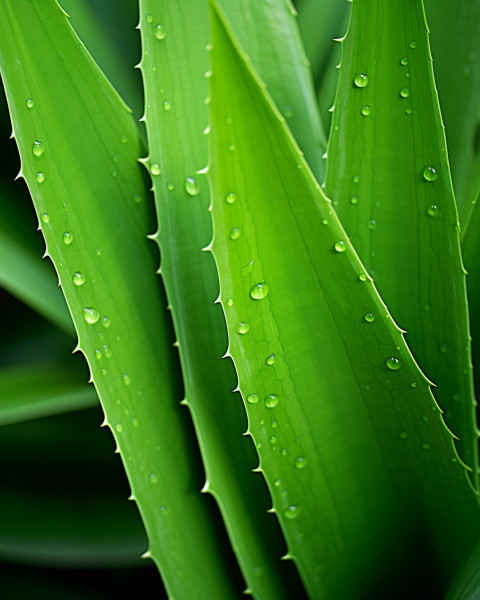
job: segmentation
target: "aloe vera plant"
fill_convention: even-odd
[[[161,0],[97,3],[86,0],[5,0],[0,27],[0,67],[12,129],[28,194],[13,178],[16,149],[4,139],[8,165],[1,179],[0,270],[4,309],[15,311],[16,330],[6,327],[2,342],[0,421],[5,460],[0,545],[7,594],[75,597],[97,594],[100,599],[145,586],[174,599],[237,599],[244,591],[258,599],[477,598],[480,531],[478,435],[473,367],[478,355],[480,274],[478,112],[480,2],[325,2],[277,0],[186,0],[175,6]],[[118,467],[107,444],[112,436],[128,481],[106,475]],[[36,452],[31,489],[17,476]],[[42,580],[29,586],[21,578],[42,566]],[[36,217],[53,270],[33,228]],[[463,110],[456,110],[452,88],[457,89]],[[139,72],[129,63],[136,55]]]

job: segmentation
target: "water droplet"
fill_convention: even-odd
[[[276,355],[272,354],[266,358],[266,363],[268,366],[272,366],[275,362],[275,356]]]
[[[368,82],[368,75],[364,74],[357,74],[354,78],[353,82],[355,86],[359,88],[363,88],[367,86]]]
[[[102,357],[100,350],[96,349],[95,352],[95,356],[97,360],[101,359],[101,355]]]
[[[156,39],[161,40],[165,39],[166,35],[166,34],[165,30],[161,24],[157,24],[155,28],[155,35]]]
[[[370,106],[366,105],[363,105],[361,109],[361,114],[364,116],[368,116],[371,114],[371,110]]]
[[[185,180],[185,190],[187,194],[191,196],[195,196],[198,195],[200,190],[198,185],[196,181],[193,177],[187,177]]]
[[[435,168],[431,166],[426,166],[423,171],[423,175],[424,179],[428,182],[432,182],[437,180],[438,178],[438,174],[435,169]]]
[[[405,113],[409,115],[412,113],[412,107],[408,107],[405,109]]]
[[[97,322],[99,320],[100,316],[99,311],[92,307],[84,307],[82,308],[83,312],[83,315],[85,322],[89,324],[93,324]]]
[[[360,273],[358,276],[359,281],[364,282],[366,282],[368,280],[368,276],[364,273]]]
[[[42,183],[45,179],[45,177],[44,173],[40,172],[38,172],[35,176],[35,178],[38,183]]]
[[[73,239],[73,235],[69,232],[64,232],[63,237],[63,241],[65,245],[69,245],[72,243]]]
[[[149,14],[150,15],[146,15],[146,19],[147,23],[152,23],[153,21],[153,16]]]
[[[367,225],[370,230],[374,230],[376,229],[378,225],[376,221],[376,220],[373,219],[369,221]]]
[[[408,63],[408,59],[407,57],[403,57],[400,59],[400,63],[402,66],[406,66]]]
[[[30,109],[34,107],[34,103],[33,99],[30,98],[26,100],[26,105],[28,109]]]
[[[150,169],[152,175],[157,176],[161,174],[161,170],[160,166],[156,163],[152,163]]]
[[[245,322],[238,322],[236,325],[236,331],[240,334],[246,334],[249,330],[249,324]]]
[[[267,408],[272,408],[277,406],[279,402],[279,398],[277,394],[270,394],[265,398],[264,403]]]
[[[407,432],[403,431],[398,434],[400,438],[400,439],[404,440],[407,439],[408,435]]]
[[[444,354],[447,353],[448,349],[447,344],[445,343],[440,346],[440,352]]]
[[[409,44],[409,46],[411,49],[415,49],[416,47],[416,42],[412,40]]]
[[[373,313],[366,313],[364,316],[365,321],[369,323],[371,323],[373,322],[375,318]]]
[[[281,479],[277,478],[279,479],[274,480],[274,484],[276,487],[280,487],[281,485]]]
[[[169,111],[171,109],[171,105],[169,101],[167,100],[166,99],[163,103],[163,110],[165,111]]]
[[[346,250],[346,246],[344,241],[340,240],[334,244],[334,251],[338,253],[342,253]]]
[[[129,375],[127,374],[122,374],[122,380],[125,386],[126,385],[130,385],[131,381],[131,379]]]
[[[229,238],[232,240],[237,240],[241,235],[241,228],[237,227],[233,227],[235,228],[232,228],[229,234]]]
[[[282,449],[281,451],[281,455],[284,456],[285,456],[289,453],[288,452],[286,449]]]
[[[75,272],[72,276],[72,280],[75,286],[82,286],[85,282],[85,276],[80,272]]]
[[[264,298],[268,295],[269,289],[269,285],[265,282],[260,282],[262,283],[258,283],[251,288],[250,293],[251,298],[256,300],[260,300]]]
[[[157,484],[158,482],[158,476],[156,474],[152,473],[151,472],[149,476],[151,484]]]
[[[275,445],[277,442],[277,438],[275,436],[271,436],[273,437],[270,437],[269,442],[273,445]]]
[[[99,256],[101,255],[101,250],[98,248],[96,248],[95,251],[96,255]]]
[[[285,106],[283,110],[284,117],[287,119],[292,118],[293,116],[293,111],[291,107],[289,106]]]
[[[350,198],[350,202],[352,205],[356,205],[358,202],[358,198],[357,196],[353,196]]]
[[[242,267],[241,271],[241,275],[244,276],[248,275],[251,272],[253,264],[253,260],[249,260],[251,261],[246,265]]]
[[[50,215],[49,217],[48,213],[41,213],[41,218],[42,222],[46,224],[50,222]]]
[[[139,424],[137,419],[135,417],[131,417],[131,422],[134,427],[138,427]]]
[[[327,220],[326,218],[322,220],[322,224],[324,225],[328,225],[329,222],[328,219]]]
[[[105,314],[102,319],[102,325],[104,328],[108,328],[110,325],[110,320]]]
[[[115,428],[118,433],[121,433],[122,432],[122,428],[121,424],[116,424]]]
[[[410,78],[410,73],[407,71],[405,74],[406,79],[407,78]]]
[[[300,507],[294,505],[290,505],[284,512],[284,516],[289,519],[292,519],[297,518],[301,511]]]
[[[434,204],[428,206],[426,211],[428,216],[435,218],[439,216],[439,211],[438,207]]]
[[[40,141],[36,140],[33,145],[32,148],[32,152],[35,157],[39,157],[43,155],[45,149],[44,144]]]
[[[353,177],[352,180],[355,183],[359,183],[360,179],[359,175],[357,175]]]
[[[294,466],[298,469],[302,469],[308,464],[308,460],[304,457],[297,457],[294,462]]]
[[[412,388],[416,388],[417,387],[417,383],[415,382],[413,382],[410,384]]]
[[[404,88],[401,89],[399,93],[402,98],[407,98],[409,95],[409,89],[404,87]]]
[[[103,345],[105,356],[106,358],[110,358],[112,357],[112,353],[110,349],[109,349],[107,345]]]
[[[278,424],[276,420],[272,420],[271,422],[271,426],[273,430],[274,429],[278,427]]]
[[[254,393],[247,395],[247,402],[250,404],[257,404],[260,398],[258,394]]]
[[[174,189],[174,184],[170,182],[169,184],[168,182],[167,189],[169,191],[173,191]]]
[[[227,305],[228,307],[232,307],[233,305],[233,300],[232,298],[228,298],[227,301]]]
[[[391,370],[397,370],[401,368],[401,363],[399,359],[394,357],[390,357],[386,359],[386,366]]]
[[[228,147],[228,150],[231,152],[235,151],[235,144],[231,143],[230,143]]]
[[[233,192],[229,192],[225,197],[225,202],[228,204],[232,204],[236,201],[237,197],[237,195]]]

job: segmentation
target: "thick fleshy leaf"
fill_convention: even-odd
[[[175,597],[231,598],[236,585],[230,581],[228,547],[218,540],[207,499],[197,494],[202,480],[194,434],[185,412],[181,413],[178,363],[170,343],[170,325],[159,281],[155,274],[155,248],[145,237],[153,229],[151,199],[137,158],[143,150],[136,126],[118,96],[90,58],[55,2],[34,3],[25,0],[4,2],[4,15],[0,23],[0,63],[15,134],[22,161],[22,174],[29,185],[49,253],[54,263],[79,336],[79,346],[87,358],[93,379],[119,449],[148,534],[150,555],[160,566],[170,594]]]
[[[210,175],[213,198],[214,239],[211,247],[219,270],[222,302],[229,331],[229,352],[234,361],[249,420],[249,431],[257,445],[260,461],[289,550],[311,598],[370,598],[382,593],[384,581],[412,569],[418,560],[440,571],[444,585],[480,534],[478,502],[454,451],[452,437],[444,425],[427,383],[344,233],[330,204],[313,178],[279,115],[238,45],[217,4],[213,10],[211,98]],[[229,235],[234,227],[242,231],[235,240]]]
[[[452,2],[444,0],[425,0],[426,17],[431,34],[431,44],[434,61],[435,74],[443,120],[445,125],[449,159],[461,226],[464,227],[467,221],[480,184],[480,57],[480,0],[473,0]]]
[[[460,254],[458,221],[447,159],[445,139],[435,87],[422,2],[418,0],[378,5],[375,0],[354,1],[349,29],[343,44],[343,55],[327,158],[326,192],[333,200],[340,219],[365,265],[373,277],[396,322],[407,331],[406,340],[421,368],[436,387],[434,394],[445,415],[447,425],[459,439],[457,445],[461,457],[473,470],[472,479],[478,485],[478,448],[464,273]]]

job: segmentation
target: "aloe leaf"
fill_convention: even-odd
[[[138,59],[139,51],[138,37],[135,30],[138,10],[137,0],[123,0],[114,4],[106,1],[98,2],[87,0],[61,0],[60,4],[69,15],[73,27],[97,63],[131,109],[136,120],[140,118],[142,112],[143,98],[139,74],[132,68]]]
[[[343,55],[327,159],[326,192],[333,200],[340,219],[397,323],[407,331],[406,340],[425,374],[437,387],[434,394],[445,415],[447,425],[459,439],[457,445],[461,458],[473,469],[472,478],[478,488],[478,451],[464,271],[460,254],[458,221],[448,164],[445,139],[434,81],[422,2],[409,0],[402,5],[390,3],[375,11],[373,1],[354,2],[349,30],[343,43]],[[380,30],[385,33],[380,39],[374,33]]]
[[[480,94],[480,1],[454,2],[426,0],[425,4],[427,19],[431,33],[431,44],[434,60],[435,75],[446,132],[450,165],[461,227],[465,227],[480,184],[479,146],[480,124],[480,104],[478,99]]]
[[[0,494],[0,526],[2,533],[0,540],[0,555],[3,559],[46,566],[104,567],[138,565],[142,562],[139,557],[146,547],[146,537],[134,505],[125,500],[128,490],[119,461],[111,452],[111,442],[98,427],[102,413],[97,409],[2,427],[0,440],[2,483]]]
[[[79,347],[85,355],[109,425],[114,435],[149,538],[149,554],[159,566],[172,597],[229,598],[234,594],[228,575],[228,551],[220,543],[212,525],[206,499],[197,494],[201,479],[194,436],[186,414],[180,413],[177,361],[170,344],[170,326],[155,269],[156,255],[145,235],[153,229],[148,191],[137,158],[143,150],[135,124],[115,92],[88,55],[55,2],[30,3],[25,0],[5,3],[1,25],[0,63],[16,139],[22,162],[22,173],[30,189],[46,242],[48,255],[52,257],[79,336]]]
[[[94,389],[86,384],[86,378],[82,379],[78,368],[68,365],[50,362],[41,362],[33,364],[18,365],[1,369],[0,374],[0,426],[76,410],[89,408],[98,404],[98,398]]]
[[[0,191],[3,219],[0,220],[0,285],[10,293],[23,301],[56,326],[70,335],[74,333],[71,318],[69,314],[62,294],[58,287],[57,279],[51,265],[41,260],[24,237],[16,232],[13,226],[15,220],[10,218],[7,203],[13,204],[15,200],[9,196],[7,191],[3,187]]]
[[[477,500],[429,389],[429,383],[417,367],[403,339],[358,258],[329,203],[309,171],[281,117],[236,41],[225,17],[213,3],[212,24],[211,129],[209,174],[213,199],[214,238],[211,246],[219,271],[221,295],[229,333],[229,352],[235,365],[260,463],[288,546],[288,558],[293,558],[311,598],[371,598],[378,592],[379,574],[396,579],[414,564],[413,550],[433,544],[429,557],[446,582],[480,534]],[[229,234],[235,226],[243,231],[234,241]]]
[[[236,382],[231,363],[221,359],[227,347],[227,336],[221,308],[213,303],[218,295],[218,278],[212,256],[202,250],[211,241],[212,229],[208,208],[210,201],[208,185],[204,174],[198,173],[208,162],[207,139],[203,132],[207,124],[207,110],[204,101],[208,92],[208,82],[204,75],[209,67],[209,55],[205,48],[209,41],[208,5],[196,2],[185,2],[174,11],[162,10],[155,0],[141,1],[140,26],[144,51],[141,66],[146,92],[146,120],[150,154],[146,162],[150,165],[160,228],[155,237],[161,249],[161,269],[174,322],[185,384],[185,402],[191,411],[201,445],[207,480],[203,490],[212,494],[217,501],[249,590],[258,598],[285,598],[302,596],[299,584],[292,591],[289,579],[295,578],[295,571],[279,563],[284,543],[275,518],[266,512],[271,502],[261,476],[250,472],[255,466],[255,453],[250,439],[243,436],[247,426],[244,409],[238,394],[231,394]],[[254,32],[262,30],[265,6],[256,18]],[[244,19],[234,12],[239,28],[244,27]],[[167,68],[168,65],[181,65],[180,69]]]

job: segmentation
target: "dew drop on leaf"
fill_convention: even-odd
[[[161,40],[165,39],[166,35],[166,34],[165,30],[161,24],[157,24],[155,28],[155,35],[156,39]]]
[[[196,181],[193,177],[187,177],[185,180],[185,185],[184,183],[186,193],[191,196],[195,196],[199,194],[199,187]]]
[[[294,466],[298,469],[302,469],[307,466],[308,462],[308,460],[304,457],[297,457],[294,462]]]
[[[38,172],[35,176],[37,183],[41,183],[45,180],[45,176],[44,173],[40,172]]]
[[[411,49],[415,49],[417,44],[416,43],[416,42],[412,40],[409,44],[409,46]]]
[[[154,484],[158,483],[158,476],[156,474],[152,473],[150,473],[150,481],[153,485]]]
[[[82,286],[85,282],[85,275],[80,272],[75,272],[72,276],[72,280],[75,286]]]
[[[169,111],[171,109],[171,105],[169,101],[167,100],[166,99],[163,103],[163,110],[165,111]]]
[[[431,166],[426,166],[423,171],[423,175],[424,179],[428,182],[432,182],[437,180],[438,178],[438,174],[435,169],[435,168]]]
[[[400,369],[401,367],[401,363],[399,359],[394,357],[390,357],[386,359],[386,365],[389,369],[394,371]]]
[[[84,319],[87,324],[94,324],[99,320],[100,316],[100,314],[97,309],[96,309],[92,307],[84,307],[82,308],[83,312],[83,315]]]
[[[407,432],[403,431],[398,434],[400,439],[404,440],[407,439],[408,436]]]
[[[367,86],[368,82],[368,75],[364,74],[357,74],[354,78],[354,85],[359,88],[363,88]]]
[[[284,516],[289,519],[292,519],[297,518],[301,511],[300,507],[294,505],[290,505],[284,512]]]
[[[39,157],[43,155],[45,149],[44,145],[41,141],[37,140],[33,144],[32,148],[32,152],[35,157]]]
[[[43,213],[42,212],[41,217],[42,222],[46,224],[50,222],[50,215],[49,217],[48,213]]]
[[[34,107],[34,103],[33,99],[30,98],[26,100],[26,105],[28,109],[32,109]]]
[[[369,323],[371,323],[373,322],[375,318],[373,313],[366,313],[364,316],[364,320]]]
[[[233,227],[235,228],[232,228],[229,234],[229,238],[232,240],[237,240],[241,235],[241,228],[237,227]]]
[[[399,93],[402,98],[406,98],[408,97],[410,93],[408,88],[405,87],[401,89]]]
[[[260,300],[264,298],[268,295],[269,289],[269,287],[267,283],[263,282],[255,284],[252,288],[251,287],[250,294],[251,298],[255,300]]]
[[[153,16],[149,14],[150,15],[146,15],[146,19],[147,23],[152,23],[153,21]]]
[[[268,366],[272,366],[275,362],[275,358],[274,354],[272,354],[266,358],[266,363]]]
[[[115,428],[118,433],[121,433],[122,432],[122,428],[121,424],[116,424]]]
[[[232,307],[233,305],[233,300],[232,298],[228,298],[227,301],[227,305],[228,307]]]
[[[403,57],[400,59],[400,63],[402,66],[406,66],[408,63],[408,59],[407,57]]]
[[[69,245],[72,243],[73,239],[73,235],[69,232],[64,232],[63,237],[63,241],[65,245]]]
[[[125,386],[126,385],[130,385],[131,381],[131,379],[129,375],[127,374],[122,374],[122,380]]]
[[[157,176],[161,174],[161,170],[160,166],[156,163],[152,163],[150,169],[152,175]]]
[[[245,322],[238,322],[236,325],[236,331],[240,334],[246,334],[249,330],[249,324]]]
[[[433,218],[435,218],[439,216],[439,211],[438,207],[434,204],[427,206],[427,215]]]
[[[361,109],[361,114],[364,116],[368,116],[371,114],[371,110],[370,106],[366,105],[363,105]]]
[[[258,394],[254,393],[247,395],[247,402],[250,404],[257,404],[260,398]]]
[[[101,359],[101,355],[102,357],[100,350],[96,349],[95,352],[95,356],[97,360]]]
[[[102,319],[102,325],[104,328],[108,328],[110,325],[110,320],[105,314]]]
[[[353,196],[350,198],[350,202],[352,205],[356,205],[358,202],[358,198],[357,196]]]
[[[267,408],[273,408],[277,406],[279,402],[279,398],[277,394],[270,394],[265,398],[264,403]]]
[[[408,107],[405,109],[405,113],[409,115],[412,114],[412,107]]]
[[[228,204],[232,204],[236,202],[237,196],[234,192],[229,192],[225,197],[225,202]]]
[[[364,273],[360,273],[358,276],[359,281],[364,282],[366,282],[368,279],[367,275]]]
[[[374,230],[376,229],[378,225],[376,221],[377,220],[371,219],[368,223],[368,227],[370,230]]]
[[[342,253],[346,250],[346,246],[344,241],[340,240],[341,241],[337,241],[334,245],[334,251],[338,253]]]

